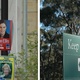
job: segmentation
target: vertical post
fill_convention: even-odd
[[[8,0],[1,0],[1,19],[3,19],[7,20],[8,18]]]
[[[24,55],[24,63],[27,63],[25,62],[27,58],[27,0],[24,0],[24,13],[23,17],[24,15],[23,19],[24,18],[23,22],[24,20],[23,24],[24,22],[24,27],[23,32],[24,42],[23,40],[24,44],[23,42]],[[24,72],[27,72],[26,68],[25,68],[27,64],[25,64],[24,67]],[[25,74],[24,79],[26,76]]]
[[[0,1],[0,20],[1,18],[1,0]]]
[[[1,0],[1,20],[8,20],[8,0]],[[7,50],[5,51],[6,50],[1,50],[1,55],[9,56],[8,55],[8,51]]]
[[[23,47],[25,52],[24,58],[26,59],[27,55],[27,0],[24,0],[24,21],[23,19],[24,23],[23,21],[24,25],[24,29],[23,33],[24,37],[24,43]]]

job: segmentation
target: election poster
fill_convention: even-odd
[[[0,80],[14,80],[14,58],[10,57],[0,57]]]
[[[12,36],[12,20],[0,20],[0,50],[11,50],[11,46]]]
[[[78,36],[70,34],[64,33],[63,36],[63,75],[64,79],[62,80],[80,80],[80,36]]]

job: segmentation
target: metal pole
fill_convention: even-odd
[[[24,51],[24,64],[25,62],[24,67],[24,72],[27,72],[26,68],[26,64],[27,65],[25,61],[27,60],[27,0],[24,0],[24,10],[23,8],[24,12],[24,17],[23,22],[24,20],[23,24],[24,23],[23,35],[24,39],[23,47]],[[26,76],[25,74],[24,79]]]
[[[8,0],[1,0],[1,19],[3,19],[7,20],[8,18]]]

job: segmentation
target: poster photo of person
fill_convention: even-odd
[[[0,75],[1,77],[5,79],[6,78],[7,79],[11,79],[12,73],[12,64],[10,63],[1,63],[1,69],[2,75]]]
[[[7,58],[3,57],[4,58],[0,57],[0,80],[14,80],[14,58],[9,58],[11,57]]]
[[[11,50],[11,45],[12,33],[12,21],[10,20],[0,20],[0,50]]]

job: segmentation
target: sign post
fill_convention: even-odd
[[[62,80],[80,80],[80,36],[73,35],[64,33],[63,36],[63,69],[64,79]]]

